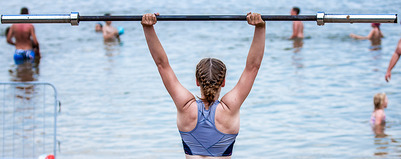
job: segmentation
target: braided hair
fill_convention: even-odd
[[[221,86],[225,78],[226,72],[226,67],[224,63],[221,60],[213,58],[204,58],[197,64],[196,69],[196,77],[203,92],[204,98],[200,98],[205,104],[209,104],[209,105],[213,104],[216,94]]]

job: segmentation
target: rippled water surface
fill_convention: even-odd
[[[305,34],[308,38],[304,39],[302,50],[293,49],[293,41],[287,40],[291,33],[291,22],[268,22],[265,56],[259,73],[251,93],[243,105],[241,112],[241,129],[234,148],[233,158],[401,158],[401,68],[398,64],[393,70],[392,82],[386,84],[384,77],[390,59],[401,36],[401,28],[399,24],[382,24],[381,28],[385,37],[382,42],[382,51],[369,51],[370,42],[353,40],[347,36],[351,33],[367,35],[371,29],[370,24],[328,24],[318,27],[315,22],[305,22]],[[141,26],[139,22],[114,22],[113,26],[120,26],[126,28],[120,44],[104,44],[101,34],[94,32],[94,22],[81,22],[77,28],[66,24],[35,24],[36,31],[41,47],[42,57],[38,72],[31,74],[29,79],[44,82],[51,82],[57,87],[62,105],[62,111],[58,118],[58,139],[61,143],[57,157],[62,159],[79,158],[184,158],[181,141],[176,125],[176,111],[173,102],[164,87],[148,50]],[[360,0],[354,1],[319,1],[315,0],[295,1],[267,1],[257,0],[250,2],[237,0],[219,1],[200,0],[194,1],[149,1],[126,0],[102,1],[89,0],[33,1],[13,0],[0,2],[0,14],[18,14],[21,7],[27,6],[32,14],[47,13],[68,13],[72,11],[79,11],[81,15],[101,15],[107,12],[117,15],[138,14],[158,12],[162,14],[246,14],[249,10],[265,14],[288,14],[292,6],[299,6],[302,14],[314,14],[318,11],[329,13],[398,13],[401,5],[400,1],[379,0],[367,1]],[[223,94],[229,91],[236,83],[244,67],[246,57],[253,35],[253,28],[245,22],[159,22],[156,26],[157,33],[170,59],[170,63],[182,84],[196,95],[200,95],[199,89],[195,84],[194,72],[196,63],[203,57],[216,57],[225,62],[228,68],[226,87],[222,89]],[[385,132],[387,136],[375,137],[369,124],[370,115],[373,109],[373,95],[380,92],[386,92],[389,99],[389,105],[386,111],[387,121]],[[2,41],[0,45],[0,81],[21,81],[12,58],[14,48],[6,43],[4,31],[9,25],[1,24],[0,28]]]

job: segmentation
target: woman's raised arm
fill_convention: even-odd
[[[159,73],[166,88],[168,92],[172,98],[176,106],[178,111],[182,111],[185,110],[186,106],[190,104],[189,100],[190,101],[195,99],[193,95],[185,88],[181,84],[178,80],[169,63],[168,58],[158,38],[153,26],[157,21],[156,15],[159,13],[155,14],[145,14],[142,18],[142,24],[146,39],[151,55],[158,69]]]
[[[255,26],[255,30],[253,40],[247,57],[246,64],[245,68],[238,82],[234,88],[221,98],[222,103],[227,106],[232,113],[237,113],[239,110],[242,104],[250,92],[253,84],[256,77],[262,61],[264,53],[265,43],[265,22],[261,19],[261,15],[256,13],[248,13],[247,18],[248,24]]]

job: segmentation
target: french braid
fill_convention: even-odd
[[[204,58],[197,64],[196,71],[196,77],[198,81],[203,92],[204,98],[200,98],[206,105],[206,103],[210,105],[214,102],[214,99],[225,78],[226,72],[226,67],[224,63],[220,60],[213,58]]]

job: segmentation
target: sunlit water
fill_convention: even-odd
[[[399,24],[382,24],[381,28],[385,36],[382,42],[383,49],[379,51],[369,51],[370,41],[359,41],[350,39],[348,35],[352,33],[367,35],[371,29],[370,24],[328,24],[318,27],[315,22],[305,22],[305,34],[308,38],[303,41],[303,48],[299,50],[293,49],[293,41],[286,40],[291,34],[291,22],[268,22],[265,56],[260,71],[250,94],[241,109],[241,129],[234,148],[233,158],[401,158],[401,69],[398,64],[394,69],[391,83],[385,83],[384,76],[390,59],[401,36],[401,28]],[[164,87],[148,50],[141,26],[139,22],[113,22],[114,26],[125,27],[125,33],[122,37],[122,44],[112,45],[104,44],[101,34],[94,32],[94,22],[81,22],[78,27],[73,27],[68,24],[35,24],[36,31],[41,47],[42,59],[38,71],[32,74],[32,80],[52,83],[57,87],[62,105],[62,111],[58,118],[58,139],[61,143],[58,153],[59,158],[184,158],[181,141],[176,125],[176,111],[173,102]],[[314,14],[318,11],[329,13],[398,13],[401,1],[345,1],[319,1],[315,0],[297,1],[266,1],[258,0],[250,2],[237,0],[221,1],[200,0],[196,1],[130,1],[126,0],[104,1],[89,0],[85,1],[70,0],[60,1],[28,1],[16,0],[0,2],[0,14],[18,14],[21,7],[27,6],[32,14],[47,13],[68,13],[72,11],[79,11],[81,15],[101,15],[106,12],[123,15],[159,12],[163,14],[244,14],[250,10],[264,14],[288,14],[292,6],[299,6],[302,14]],[[196,63],[203,57],[216,57],[225,62],[228,68],[226,87],[222,90],[222,94],[228,92],[236,83],[244,67],[246,57],[253,35],[253,28],[245,22],[159,22],[156,26],[156,30],[169,58],[171,64],[181,83],[196,95],[200,95],[199,89],[195,84],[194,72]],[[369,124],[369,120],[373,107],[373,95],[379,92],[387,92],[389,104],[386,114],[387,125],[385,131],[386,137],[376,138]],[[14,48],[6,43],[3,31],[8,25],[0,25],[0,29],[3,40],[0,44],[0,81],[18,81],[16,67],[12,59]]]

